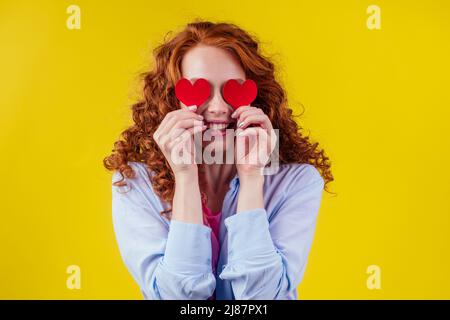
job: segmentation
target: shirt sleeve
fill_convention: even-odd
[[[312,242],[324,185],[324,181],[316,169],[312,166],[308,166],[305,174],[291,185],[285,193],[278,210],[273,214],[269,223],[268,216],[265,209],[257,209],[245,211],[228,217],[225,222],[228,232],[228,262],[218,277],[231,282],[233,292],[236,300],[285,300],[290,291],[295,290],[300,283],[304,273],[309,252]]]
[[[136,174],[135,178],[129,179],[125,178],[128,186],[122,187],[112,186],[112,209],[114,229],[120,253],[127,268],[139,286],[146,299],[159,300],[206,300],[214,293],[216,281],[211,269],[211,230],[208,226],[174,220],[170,222],[159,214],[163,209],[158,197],[154,193],[145,169],[133,163],[132,167]],[[113,175],[113,182],[121,180],[122,176],[117,170]]]

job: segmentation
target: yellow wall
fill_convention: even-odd
[[[287,89],[292,107],[299,112],[300,101],[307,108],[301,123],[327,151],[332,160],[336,180],[331,189],[339,194],[335,198],[325,193],[316,234],[304,280],[299,289],[299,298],[387,299],[396,298],[450,298],[450,236],[449,105],[450,7],[448,1],[220,1],[35,1],[1,0],[0,5],[0,198],[0,248],[2,256],[0,266],[0,298],[76,299],[107,298],[141,298],[140,292],[122,262],[116,244],[111,221],[111,175],[102,166],[102,158],[112,150],[112,144],[130,121],[128,105],[136,95],[136,75],[148,65],[151,50],[169,30],[176,30],[195,17],[233,22],[259,36],[266,53],[273,55],[280,68],[280,78]],[[371,3],[381,7],[381,30],[368,30],[366,9]],[[81,30],[68,30],[66,7],[76,3],[81,9]],[[81,269],[81,290],[68,290],[66,267],[77,264]],[[381,267],[381,290],[369,290],[366,285],[368,265]]]

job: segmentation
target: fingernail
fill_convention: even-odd
[[[242,131],[238,133],[238,136],[243,136],[244,135],[244,131]]]
[[[198,106],[195,105],[187,107],[189,110],[194,110],[198,108],[196,107]]]
[[[244,121],[243,121],[239,123],[238,126],[238,127],[242,127],[244,125]]]

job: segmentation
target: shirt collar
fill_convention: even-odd
[[[233,189],[234,190],[237,186],[239,184],[239,180],[238,173],[236,173],[234,177],[232,179],[229,184],[230,189]]]

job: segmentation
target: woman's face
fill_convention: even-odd
[[[182,76],[188,79],[192,82],[199,78],[203,78],[207,80],[211,87],[211,94],[209,99],[197,109],[197,113],[202,115],[207,128],[203,133],[203,148],[210,150],[214,150],[214,153],[221,152],[225,153],[227,149],[234,147],[234,130],[224,130],[227,128],[235,129],[236,125],[236,119],[230,117],[234,109],[224,101],[221,92],[222,87],[228,79],[236,79],[240,82],[245,80],[245,73],[237,59],[230,53],[223,49],[215,47],[203,45],[199,45],[189,50],[183,57],[181,68]]]

